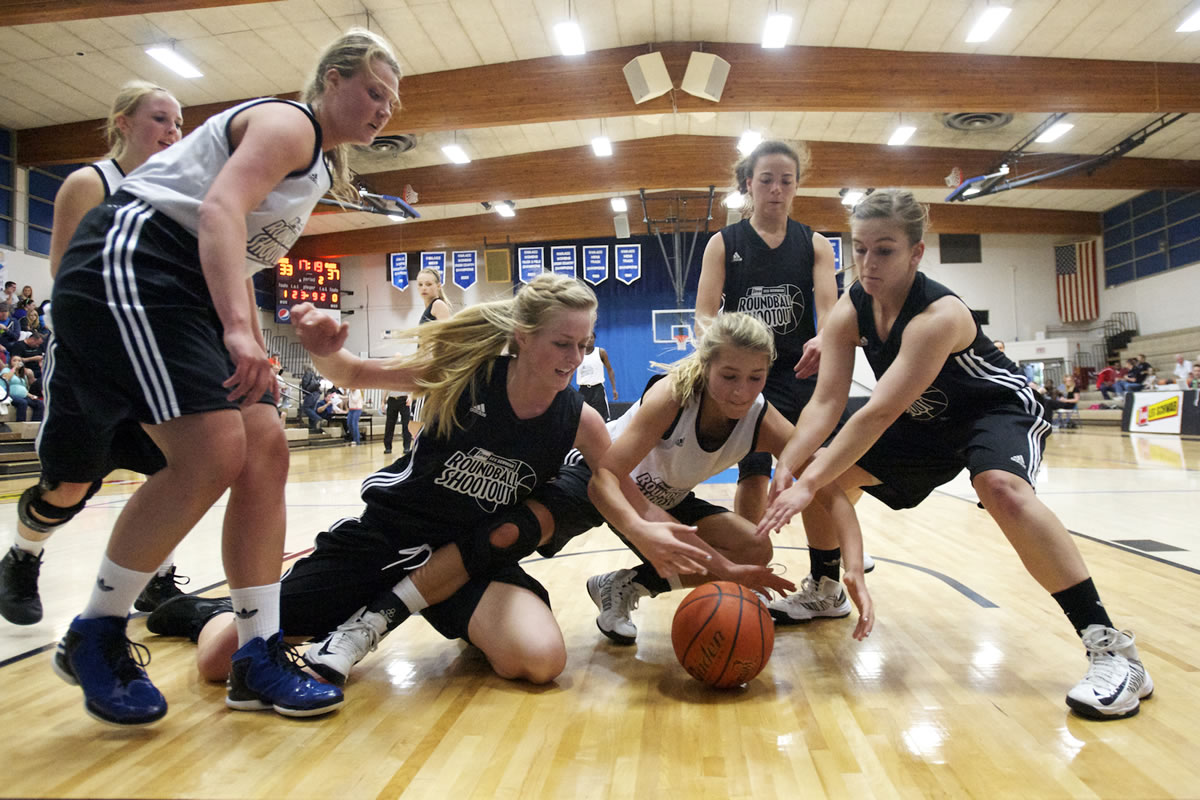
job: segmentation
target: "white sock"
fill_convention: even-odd
[[[134,601],[152,577],[153,572],[140,572],[125,568],[113,562],[105,555],[102,560],[95,585],[88,603],[80,617],[86,619],[113,616],[124,618],[128,615]]]
[[[166,558],[158,568],[156,574],[160,576],[166,576],[174,565],[174,560],[175,552],[173,549],[167,556]]]
[[[14,536],[14,546],[18,549],[36,556],[42,553],[45,545],[45,539],[39,540],[32,540],[22,536],[19,527]]]
[[[238,589],[231,588],[230,593],[239,640],[239,648],[255,638],[267,639],[280,631],[279,614],[279,600],[280,586],[278,582],[272,584]]]
[[[410,577],[405,577],[393,587],[392,591],[408,609],[411,613],[416,614],[428,607],[428,603],[421,594]]]

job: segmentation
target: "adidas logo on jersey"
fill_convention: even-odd
[[[485,406],[486,405],[481,403],[473,406],[470,408],[470,412],[484,418],[487,416]]]
[[[308,176],[311,181],[315,184],[317,184],[319,179],[318,173],[314,172]]]
[[[731,263],[742,262],[743,260],[739,253],[735,251],[731,259]]]
[[[1022,455],[1016,455],[1010,458],[1010,460],[1018,464],[1024,468],[1028,467],[1027,466],[1025,460]]]

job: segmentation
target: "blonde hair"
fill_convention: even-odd
[[[744,196],[745,200],[742,210],[743,216],[749,216],[753,211],[753,205],[749,190],[757,161],[764,157],[772,155],[784,155],[796,163],[796,185],[801,184],[807,175],[811,162],[811,154],[807,145],[801,142],[794,147],[786,142],[778,140],[766,140],[757,145],[750,153],[736,161],[733,167],[735,185],[738,191]]]
[[[461,426],[456,415],[457,406],[464,391],[470,386],[472,403],[476,402],[476,373],[486,364],[485,381],[490,379],[494,358],[504,352],[519,353],[515,333],[532,334],[542,328],[553,314],[564,311],[580,310],[590,312],[594,323],[597,301],[591,289],[578,280],[551,273],[543,273],[519,290],[513,298],[468,306],[450,319],[431,322],[403,332],[400,338],[417,341],[416,353],[392,359],[391,368],[416,368],[422,376],[415,381],[425,397],[422,421],[433,426],[435,435],[445,438]]]
[[[105,158],[118,160],[124,156],[127,142],[117,122],[120,117],[131,117],[137,110],[143,100],[154,93],[161,93],[166,96],[175,99],[169,90],[141,80],[133,80],[123,85],[114,99],[104,127],[104,135],[110,149]]]
[[[432,275],[436,280],[438,288],[438,299],[442,300],[450,308],[450,302],[446,297],[443,290],[443,284],[441,274],[435,269],[431,267],[425,267],[418,272],[417,277],[419,279],[421,274],[427,273]]]
[[[668,379],[672,381],[672,396],[681,406],[685,406],[694,398],[702,395],[707,385],[709,369],[723,349],[729,347],[760,353],[768,358],[768,368],[776,358],[774,335],[761,320],[743,312],[719,313],[700,338],[694,351],[684,358],[669,365],[653,364],[667,369]]]
[[[875,191],[856,204],[849,213],[849,222],[852,229],[855,222],[873,219],[884,219],[893,222],[903,230],[909,240],[911,246],[921,241],[929,228],[929,215],[927,207],[918,202],[912,192],[904,189],[889,188]]]
[[[320,56],[313,79],[301,93],[301,102],[317,106],[326,89],[325,76],[329,69],[336,69],[343,78],[351,78],[363,68],[375,74],[372,63],[376,59],[382,60],[400,78],[402,70],[389,44],[381,37],[363,28],[352,28],[330,44]],[[333,180],[331,192],[334,196],[347,202],[359,202],[359,196],[350,178],[349,158],[350,144],[342,144],[325,153]]]

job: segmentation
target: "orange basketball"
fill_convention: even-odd
[[[767,608],[753,591],[731,582],[719,581],[702,585],[687,595],[676,611],[672,627],[672,642],[679,662],[692,677],[715,688],[729,688],[748,682],[758,675],[765,666],[773,650],[774,624]]]

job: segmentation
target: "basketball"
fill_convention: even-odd
[[[678,661],[692,677],[714,688],[728,688],[744,684],[758,675],[765,666],[773,650],[774,624],[767,608],[753,591],[732,582],[718,581],[700,586],[687,595],[676,611],[672,626],[672,641]]]

